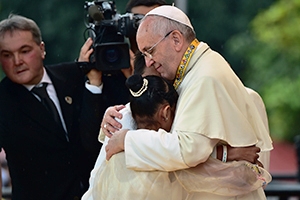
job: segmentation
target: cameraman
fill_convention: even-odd
[[[130,13],[144,15],[151,10],[159,6],[167,4],[165,0],[129,0],[126,6],[126,13]],[[130,67],[125,69],[120,70],[124,73],[123,74],[127,79],[133,72],[133,65],[134,55],[138,50],[136,40],[136,31],[135,29],[135,33],[130,35],[128,38],[130,42],[130,52],[129,50],[130,58]],[[90,55],[95,51],[91,47],[95,41],[94,41],[90,38],[88,38],[82,48],[80,53],[80,57],[81,61],[86,61],[87,63],[90,59]],[[122,76],[120,76],[118,82],[122,82]],[[102,77],[102,72],[99,72],[101,75]],[[123,90],[123,87],[119,88]],[[105,72],[103,75],[105,76]],[[112,105],[116,105],[118,104],[114,104]]]
[[[165,0],[129,0],[126,6],[126,11],[127,13],[140,14],[144,15],[150,11],[151,10],[159,6],[167,4]],[[129,38],[131,50],[132,52],[136,53],[136,51],[138,51],[136,40],[136,33],[134,36],[130,37]]]
[[[96,66],[97,70],[94,69],[89,72],[90,76],[100,77],[100,83],[103,84],[102,93],[105,98],[105,103],[102,103],[103,107],[107,107],[120,104],[125,105],[129,100],[129,91],[125,85],[125,80],[133,74],[133,66],[134,54],[138,51],[137,46],[135,38],[136,36],[136,30],[132,29],[128,31],[134,31],[128,38],[130,42],[130,48],[129,52],[130,58],[130,67],[125,69],[117,70],[112,70],[108,71],[104,70],[101,70],[102,66]],[[102,17],[99,17],[99,7],[97,6],[103,7],[103,4],[99,5],[94,3],[87,5],[86,6],[90,16],[89,22],[94,25],[92,29],[95,29],[96,36],[101,36],[100,42],[97,37],[93,37],[97,41],[94,42],[92,38],[88,38],[82,47],[80,53],[78,60],[88,62],[91,60],[91,56],[94,52],[93,59],[95,60],[99,59],[99,56],[103,56],[105,53],[105,51],[100,52],[100,54],[96,54],[95,48],[90,48],[94,45],[95,46],[100,43],[108,44],[111,42],[120,41],[119,35],[116,35],[116,31],[112,28],[105,25],[103,27],[100,25],[103,19]],[[165,0],[130,0],[127,4],[126,9],[127,13],[139,14],[144,15],[151,10],[156,7],[166,4]],[[84,142],[85,146],[89,146],[89,148],[94,149],[99,148],[98,142],[96,138],[93,134],[90,134],[90,138]],[[113,9],[111,4],[108,10],[112,11]],[[91,133],[95,131],[89,130],[88,133]],[[106,1],[106,5],[108,5]]]
[[[129,91],[125,85],[126,78],[133,74],[133,67],[134,55],[138,50],[136,40],[136,34],[133,36],[128,38],[130,42],[130,68],[126,69],[122,69],[123,76],[115,77],[111,76],[107,76],[103,71],[92,70],[89,75],[92,76],[91,74],[95,74],[96,77],[102,77],[101,82],[102,80],[103,86],[103,93],[114,92],[118,94],[118,98],[114,99],[108,99],[110,105],[106,106],[108,107],[114,105],[121,105],[119,104],[125,105],[129,100]],[[129,0],[127,4],[126,9],[127,13],[140,14],[144,15],[151,10],[157,7],[162,5],[166,5],[166,0]],[[92,46],[94,41],[90,38],[88,38],[82,47],[80,53],[79,61],[84,61],[89,62],[91,54],[94,52],[94,49],[90,47]],[[88,190],[83,198],[84,199],[93,199],[92,195]],[[93,187],[93,178],[95,175],[92,170],[90,181],[90,188]],[[95,143],[95,140],[91,140],[91,143]],[[94,169],[98,167],[96,162]],[[127,96],[123,94],[127,92]],[[120,103],[113,103],[117,101]],[[122,90],[122,94],[120,93]]]
[[[125,69],[118,70],[111,73],[111,71],[107,72],[93,69],[89,73],[90,76],[100,77],[100,82],[103,83],[103,87],[102,94],[107,97],[106,100],[105,107],[117,105],[125,105],[129,100],[129,91],[125,85],[125,80],[133,74],[133,67],[134,55],[138,50],[136,40],[136,31],[133,35],[128,38],[130,42],[130,48],[129,52],[130,56],[130,67]],[[151,10],[159,6],[167,4],[165,0],[129,0],[126,6],[126,12],[128,13],[139,14],[144,15]],[[88,38],[82,47],[80,53],[78,60],[84,62],[89,62],[91,56],[94,52],[94,48],[91,48],[94,42],[91,38]],[[97,148],[98,144],[94,136],[91,136],[90,141],[86,141],[86,144],[89,144],[91,148]]]

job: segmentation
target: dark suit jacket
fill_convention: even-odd
[[[85,87],[84,83],[86,79],[82,71],[79,66],[73,63],[65,63],[65,64],[46,67],[48,73],[56,90],[68,132],[70,142],[67,141],[63,128],[59,126],[49,114],[40,102],[23,86],[14,83],[7,78],[3,79],[0,84],[0,147],[5,149],[12,182],[12,199],[41,200],[51,199],[56,200],[80,199],[81,195],[87,190],[89,175],[101,146],[97,141],[97,137],[99,130],[103,114],[109,103],[107,101],[108,97],[101,94],[95,95],[88,91]],[[87,148],[92,140],[93,143],[92,148]]]

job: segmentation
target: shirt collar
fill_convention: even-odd
[[[38,84],[34,85],[25,85],[24,83],[24,87],[26,87],[29,91],[34,87],[41,84],[41,83],[45,83],[52,84],[52,82],[48,74],[47,73],[47,72],[43,66],[43,76],[41,80]]]

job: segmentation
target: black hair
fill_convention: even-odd
[[[148,7],[156,5],[165,5],[168,3],[164,0],[129,0],[126,6],[126,12],[131,12],[131,10],[133,7],[140,6],[146,6]]]
[[[175,110],[176,105],[178,98],[178,94],[172,84],[165,80],[161,77],[153,75],[143,77],[140,75],[131,75],[126,81],[126,86],[130,89],[132,96],[130,102],[131,111],[134,119],[137,117],[145,119],[150,123],[156,123],[154,117],[158,110],[161,105],[167,103]]]
[[[144,73],[146,66],[145,59],[141,52],[139,51],[138,50],[135,54],[134,59],[134,74],[137,75],[142,75]]]

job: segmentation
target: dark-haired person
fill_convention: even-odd
[[[161,171],[136,171],[128,169],[127,170],[124,151],[115,155],[108,161],[101,163],[95,174],[94,186],[83,196],[83,200],[117,199],[119,197],[126,199],[137,199],[150,200],[154,199],[175,200],[189,199],[197,187],[197,191],[212,191],[223,195],[229,192],[233,195],[245,194],[250,191],[258,188],[270,181],[270,175],[265,171],[257,166],[244,161],[232,163],[224,163],[211,157],[202,165],[188,171],[183,170],[177,173]],[[140,75],[133,75],[127,79],[126,84],[129,89],[132,96],[130,103],[123,111],[123,125],[129,129],[147,129],[160,132],[170,131],[173,122],[178,95],[172,84],[155,75],[150,75],[143,77]],[[131,113],[134,121],[124,119],[132,116],[126,114]],[[164,159],[169,160],[166,154]],[[226,188],[222,187],[224,185],[228,186]],[[233,177],[239,177],[237,180]]]
[[[159,6],[167,4],[165,0],[129,0],[126,6],[126,12],[135,14],[144,15],[151,10]],[[126,69],[122,69],[123,75],[127,78],[132,75],[134,70],[133,67],[134,55],[138,50],[136,40],[136,34],[133,34],[128,38],[130,43],[130,54],[131,64],[130,68]],[[80,53],[83,60],[88,61],[89,61],[89,57],[91,53],[92,49],[93,48],[90,48],[93,43],[92,39],[90,37],[83,46]],[[126,85],[122,85],[122,91]]]
[[[129,94],[127,89],[124,83],[125,83],[126,79],[133,74],[133,65],[134,55],[138,50],[136,42],[136,35],[134,34],[128,38],[130,43],[130,67],[125,69],[121,69],[121,71],[117,70],[114,72],[91,72],[102,78],[103,86],[103,94],[110,97],[106,106],[116,105],[120,104],[124,104],[128,102],[129,98]],[[162,5],[166,5],[166,0],[129,0],[126,6],[126,11],[130,13],[144,15],[152,9]],[[81,61],[89,61],[89,58],[94,49],[91,47],[94,41],[90,38],[88,38],[82,47],[80,53],[80,57]],[[118,93],[112,92],[110,91],[118,91]],[[92,146],[97,146],[96,144]]]
[[[115,105],[126,104],[129,100],[129,92],[125,85],[126,78],[133,74],[133,67],[134,55],[137,50],[136,40],[135,36],[130,38],[129,38],[131,50],[130,48],[131,65],[129,69],[121,69],[122,73],[117,72],[112,77],[111,74],[106,74],[100,71],[95,71],[90,72],[91,76],[101,77],[100,78],[103,84],[102,86],[103,88],[102,94],[110,97],[105,99],[107,100],[103,104],[104,107]],[[136,14],[140,14],[144,15],[152,9],[162,5],[166,4],[165,0],[130,0],[126,7],[126,11]],[[79,60],[82,61],[88,62],[90,56],[93,52],[93,48],[89,48],[93,45],[93,40],[90,38],[88,38],[82,47],[80,53]],[[95,149],[98,147],[97,140],[94,138],[97,138],[98,134],[94,135],[90,133],[89,139],[85,141],[85,145],[86,144],[90,143],[90,148]],[[89,184],[92,184],[91,179]],[[93,177],[92,173],[90,177]]]
[[[94,186],[91,190],[92,198],[88,199],[100,200],[101,199],[116,199],[121,196],[124,199],[141,199],[145,200],[160,199],[184,199],[186,194],[180,184],[176,181],[173,175],[174,180],[169,180],[169,174],[166,172],[137,172],[126,168],[124,153],[120,153],[108,162],[102,162],[95,175]],[[126,84],[130,91],[132,97],[130,101],[130,108],[135,121],[127,122],[124,126],[130,129],[145,128],[158,131],[161,128],[168,130],[170,130],[174,116],[178,95],[173,86],[160,77],[156,76],[149,76],[143,77],[139,75],[133,75],[127,79]],[[130,113],[130,120],[131,118],[131,112]],[[124,118],[126,114],[124,113]]]
[[[66,63],[48,66],[43,65],[46,53],[40,30],[34,21],[23,16],[11,14],[8,18],[0,21],[0,60],[2,68],[6,76],[0,83],[0,150],[2,146],[5,151],[12,184],[12,199],[23,200],[45,200],[49,199],[72,200],[79,199],[88,187],[88,177],[96,158],[102,144],[97,143],[97,149],[93,151],[87,148],[86,141],[90,134],[98,135],[100,122],[106,107],[103,106],[103,95],[98,92],[102,86],[101,80],[93,70],[87,74],[88,82],[85,74],[80,68],[79,63]]]
[[[147,13],[151,10],[159,6],[163,5],[167,5],[167,2],[164,0],[129,0],[126,6],[126,12],[137,14],[145,15]],[[132,51],[134,55],[138,50],[137,44],[136,41],[136,35],[129,37],[131,51]]]
[[[96,174],[100,171],[100,167],[105,161],[105,150],[106,149],[102,148],[97,159],[93,169],[90,174],[89,184],[89,188],[82,198],[84,200],[93,200],[93,193],[92,193],[96,187],[94,182]],[[158,74],[155,69],[151,68],[146,68],[145,70],[145,65],[143,57],[140,56],[142,55],[139,55],[134,58],[136,58],[134,62],[135,69],[135,73],[137,73],[142,70],[144,76],[149,75],[158,75]],[[122,123],[124,128],[132,129],[136,129],[136,124],[132,118],[130,108],[128,109],[123,109],[122,113],[123,117],[123,119]],[[108,137],[106,137],[106,139],[104,134],[99,134],[99,142],[103,143],[104,148],[107,143]],[[129,107],[129,103],[125,106]]]
[[[189,172],[182,171],[176,179],[170,180],[166,177],[175,177],[173,173],[168,174],[164,172],[148,173],[135,172],[126,168],[123,152],[112,157],[110,161],[105,162],[105,147],[109,138],[105,136],[103,132],[100,132],[99,141],[104,143],[94,168],[91,173],[90,182],[90,187],[83,197],[83,200],[106,199],[108,195],[112,199],[114,194],[120,195],[126,199],[132,199],[128,196],[135,194],[136,188],[132,181],[136,182],[139,188],[139,198],[147,194],[154,198],[152,195],[156,195],[162,193],[160,189],[155,185],[164,185],[163,189],[167,192],[170,191],[173,195],[167,197],[170,199],[181,199],[193,190],[190,185],[184,188],[180,186],[189,183],[198,183],[192,185],[195,187],[199,186],[203,190],[213,190],[222,194],[229,191],[223,189],[219,184],[227,183],[228,187],[230,183],[231,195],[245,193],[259,187],[270,180],[269,174],[260,168],[261,176],[253,172],[249,167],[251,164],[244,161],[229,164],[218,161],[215,158],[222,160],[222,152],[215,152],[204,165],[198,166],[190,176],[186,176]],[[138,128],[145,128],[155,130],[159,128],[169,130],[173,120],[173,115],[160,117],[159,112],[156,113],[159,101],[162,105],[162,97],[165,97],[170,103],[177,99],[177,95],[175,95],[173,86],[170,90],[172,95],[157,95],[165,93],[161,91],[164,87],[158,85],[154,85],[153,82],[161,82],[160,78],[153,78],[153,75],[158,76],[157,71],[151,67],[146,68],[143,56],[139,52],[135,57],[134,67],[136,75],[129,78],[126,83],[135,97],[131,99],[131,103],[126,105],[120,112],[123,118],[119,121],[125,129],[134,130]],[[249,152],[242,148],[232,148],[228,146],[228,152],[227,160],[230,161],[240,159],[246,159],[235,154],[236,150],[242,154],[248,154]],[[150,182],[144,182],[144,177],[157,177],[150,185]],[[148,189],[144,192],[142,188],[152,187],[150,195]],[[114,189],[114,193],[103,192],[101,195],[99,191],[108,191]],[[239,176],[239,181],[231,178],[234,176]],[[131,175],[135,177],[135,180],[130,180]],[[175,99],[173,101],[169,100],[171,96]],[[139,75],[143,73],[144,79]],[[260,176],[261,180],[255,178]],[[213,179],[211,173],[215,175]],[[204,180],[199,183],[199,179]],[[162,121],[158,122],[159,117]],[[164,83],[169,85],[170,88],[170,83]],[[256,154],[254,152],[249,155]],[[114,171],[110,171],[113,167]],[[242,184],[244,188],[240,188]]]

